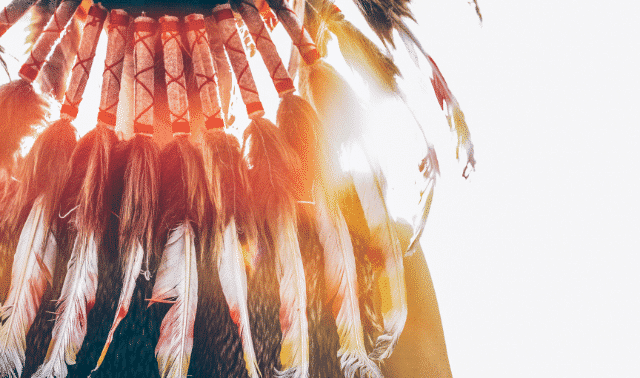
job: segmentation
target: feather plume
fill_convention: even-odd
[[[360,377],[382,377],[380,370],[367,356],[364,341],[358,298],[358,285],[353,248],[345,219],[338,207],[331,208],[330,201],[324,198],[325,193],[320,193],[315,197],[316,221],[318,225],[320,240],[324,248],[325,264],[325,277],[329,297],[334,299],[334,312],[340,338],[340,349],[338,353],[340,357],[341,367],[346,377],[353,378],[358,372]]]
[[[343,13],[331,2],[323,0],[307,4],[307,23],[322,56],[326,56],[327,44],[330,38],[328,31],[336,36],[342,55],[348,65],[359,73],[378,89],[392,93],[398,90],[396,79],[401,73],[392,58],[386,55],[367,37],[354,25],[346,19]]]
[[[278,376],[291,377],[308,377],[309,361],[309,341],[306,308],[306,284],[297,236],[295,199],[291,190],[293,181],[291,176],[294,171],[295,154],[287,144],[275,126],[265,119],[260,118],[252,121],[244,133],[245,145],[249,147],[248,160],[251,168],[250,173],[252,187],[256,190],[256,198],[258,205],[259,222],[264,224],[273,245],[276,257],[276,270],[280,286],[281,309],[280,318],[283,337],[281,355],[283,372],[278,372]]]
[[[9,201],[0,217],[0,223],[4,233],[15,239],[7,241],[9,246],[1,257],[0,263],[3,267],[0,271],[11,272],[11,266],[16,249],[18,237],[36,198],[43,196],[42,200],[47,230],[51,227],[55,205],[60,197],[64,185],[66,172],[66,165],[76,144],[76,136],[74,127],[67,121],[62,120],[51,123],[36,140],[17,173],[17,185],[14,198]],[[9,280],[5,276],[0,287],[0,300],[4,300],[9,289]]]
[[[120,213],[120,255],[119,259],[122,269],[123,284],[114,320],[101,355],[94,370],[98,369],[102,363],[118,326],[127,314],[135,287],[138,276],[144,273],[148,278],[148,256],[153,245],[154,231],[154,224],[157,216],[159,189],[159,147],[149,136],[137,135],[130,142],[132,145],[125,173],[124,189]]]
[[[433,77],[431,80],[437,99],[443,111],[446,103],[447,122],[452,130],[455,126],[458,141],[456,149],[456,158],[459,159],[459,150],[461,146],[465,148],[467,156],[467,163],[462,174],[464,178],[468,178],[467,169],[475,170],[474,146],[470,138],[470,133],[463,113],[458,102],[448,86],[443,76],[435,62],[427,53],[423,51],[432,68],[432,73]]]
[[[398,340],[406,320],[407,310],[402,253],[398,240],[393,220],[388,212],[385,201],[384,177],[373,159],[364,148],[358,132],[364,125],[366,118],[354,92],[334,69],[323,61],[305,69],[301,86],[323,122],[325,143],[330,140],[332,149],[341,153],[341,162],[347,162],[354,185],[364,212],[364,216],[372,237],[370,249],[379,251],[384,261],[384,268],[378,285],[379,289],[388,289],[383,295],[389,299],[390,307],[382,309],[385,326],[385,333],[378,337],[374,351],[368,356],[375,360],[381,360],[389,356]],[[349,104],[348,111],[344,111],[345,104]]]
[[[84,137],[78,144],[79,148],[74,153],[72,168],[72,175],[80,178],[80,186],[72,190],[72,197],[77,198],[77,208],[74,213],[77,232],[60,297],[56,310],[56,321],[44,363],[33,377],[67,376],[67,365],[75,365],[76,355],[82,346],[87,330],[87,317],[95,301],[98,277],[98,253],[103,247],[102,243],[106,228],[109,204],[108,200],[109,188],[108,180],[110,153],[117,140],[114,132],[103,127],[99,126]],[[89,150],[89,157],[81,152],[85,149]]]
[[[173,303],[171,308],[163,319],[160,332],[160,338],[156,347],[156,354],[161,377],[187,377],[191,352],[193,345],[193,335],[198,293],[195,238],[192,228],[188,223],[184,223],[170,233],[167,243],[163,252],[152,296],[151,302]]]
[[[161,235],[168,234],[154,286],[150,303],[167,303],[172,304],[161,323],[159,340],[155,349],[156,357],[161,377],[186,377],[189,369],[194,339],[194,330],[198,300],[198,284],[197,251],[202,250],[203,240],[198,230],[209,225],[210,206],[206,197],[206,186],[201,154],[188,140],[185,135],[174,138],[162,151],[160,156],[161,170]]]
[[[375,360],[382,360],[390,356],[402,332],[407,315],[407,307],[402,250],[400,245],[392,218],[388,213],[384,199],[384,188],[378,173],[370,172],[352,172],[355,188],[363,208],[365,218],[371,232],[373,246],[380,249],[384,260],[384,269],[380,280],[386,281],[384,287],[389,291],[380,293],[384,297],[388,297],[390,306],[383,308],[383,314],[385,329],[385,333],[378,337],[374,350],[369,357]]]
[[[340,348],[338,353],[345,376],[352,377],[358,373],[362,377],[381,377],[379,369],[367,356],[364,342],[358,295],[358,283],[355,256],[346,221],[338,204],[337,179],[337,168],[328,157],[330,152],[319,136],[320,122],[312,107],[300,97],[290,95],[283,98],[278,113],[278,124],[302,159],[302,173],[296,176],[306,182],[305,196],[312,195],[314,205],[312,214],[318,231],[318,237],[324,251],[324,272],[328,299],[333,300],[333,310],[340,340]],[[309,181],[314,181],[310,186]]]
[[[246,174],[240,152],[239,143],[235,137],[220,130],[212,130],[205,134],[205,168],[210,198],[217,211],[213,239],[213,257],[218,268],[221,286],[233,320],[241,336],[246,367],[250,377],[259,377],[257,356],[255,352],[249,317],[247,287],[247,277],[243,252],[236,224],[236,214],[247,232],[244,237],[248,250],[256,249],[255,242],[256,232],[246,193]],[[249,256],[250,264],[253,264],[253,258]]]
[[[11,286],[7,299],[0,310],[0,319],[3,323],[0,327],[0,376],[20,377],[25,359],[26,334],[34,319],[40,305],[43,293],[47,286],[47,281],[54,269],[56,242],[51,232],[47,232],[46,219],[46,213],[44,207],[44,197],[40,196],[35,202],[23,229],[18,244],[13,264]]]

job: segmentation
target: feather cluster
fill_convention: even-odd
[[[135,85],[120,88],[122,59],[105,65],[105,79],[110,90],[99,113],[99,125],[76,143],[75,129],[67,118],[51,123],[38,138],[25,159],[16,153],[24,137],[32,134],[48,113],[45,93],[59,101],[64,93],[82,33],[80,22],[108,14],[98,5],[86,15],[78,0],[50,1],[14,0],[0,14],[2,33],[31,8],[32,19],[27,40],[33,51],[20,72],[23,78],[0,87],[0,313],[0,377],[132,376],[141,377],[369,377],[393,376],[382,362],[392,359],[410,311],[410,272],[405,257],[420,249],[419,243],[425,229],[439,169],[434,147],[426,141],[426,153],[419,166],[423,179],[412,232],[401,233],[388,207],[386,179],[376,154],[364,140],[371,122],[366,105],[329,61],[329,41],[335,38],[345,61],[378,94],[407,100],[402,88],[400,65],[394,59],[394,34],[400,37],[417,65],[423,57],[431,67],[433,91],[459,141],[467,156],[467,169],[475,169],[474,147],[463,112],[432,57],[427,53],[407,23],[416,21],[408,0],[353,0],[379,41],[371,39],[328,0],[306,0],[290,5],[280,0],[257,3],[232,1],[235,10],[248,5],[253,16],[273,10],[299,50],[289,60],[289,75],[280,75],[275,86],[281,98],[276,125],[266,119],[248,63],[241,59],[246,49],[263,54],[272,79],[286,71],[271,42],[263,43],[274,25],[253,17],[248,33],[228,4],[195,2],[191,4],[104,1],[104,6],[147,15],[127,31],[131,18],[122,10],[113,12],[107,22],[112,46],[128,63],[134,46]],[[241,94],[251,120],[240,142],[232,131],[234,90]],[[107,127],[117,126],[119,133],[132,114],[117,114],[118,98],[128,100],[134,87],[134,105],[124,101],[121,108],[135,113],[135,135],[127,140]],[[75,63],[84,77],[70,86],[83,91],[89,73],[83,59]],[[191,12],[210,12],[216,6],[213,17],[187,17],[188,31],[179,24]],[[74,119],[77,103],[65,104],[63,113]],[[166,141],[157,135],[169,135],[166,119],[170,118],[175,138]],[[198,71],[196,59],[204,59],[216,66]],[[206,130],[198,130],[199,118],[207,118]],[[158,54],[158,33],[162,33],[162,55]],[[191,101],[198,91],[208,101]],[[97,36],[92,49],[84,47],[87,57],[95,52]],[[300,96],[292,93],[297,74]],[[158,29],[154,18],[166,14]],[[85,23],[100,32],[103,24]]]

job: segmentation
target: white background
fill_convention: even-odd
[[[477,170],[466,182],[461,176],[463,163],[455,161],[455,143],[425,75],[426,91],[410,91],[411,99],[421,104],[418,115],[438,153],[441,170],[423,244],[438,298],[452,371],[455,377],[640,377],[640,209],[638,172],[640,129],[638,106],[640,99],[640,7],[634,2],[543,1],[480,1],[484,21],[481,27],[472,7],[462,0],[415,0],[414,10],[420,26],[413,28],[437,63],[463,109],[476,147]],[[409,218],[417,199],[404,194],[412,184],[404,178],[417,171],[417,160],[409,160],[416,135],[397,132],[410,118],[387,108],[378,114],[390,133],[376,142],[388,146],[387,165],[393,167],[389,191],[398,213]],[[398,59],[409,87],[417,79],[398,39]],[[8,34],[0,40],[0,44],[17,57],[23,47]],[[349,14],[349,4],[344,0],[337,4]],[[95,122],[95,111],[87,117],[89,126]],[[20,64],[12,62],[14,78]]]

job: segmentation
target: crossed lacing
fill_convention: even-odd
[[[134,119],[135,133],[152,133],[153,129],[152,125],[141,124],[139,121],[146,112],[153,111],[154,104],[155,102],[153,89],[148,88],[145,83],[140,80],[139,76],[149,71],[154,69],[154,63],[138,71],[137,60],[138,58],[137,45],[142,44],[150,56],[152,61],[154,60],[154,51],[153,46],[149,46],[147,42],[150,38],[152,44],[153,42],[154,33],[149,31],[141,31],[135,30],[135,38],[134,42],[136,46],[134,57],[136,61],[135,65],[136,71],[134,77],[136,87],[139,86],[146,91],[151,99],[150,103],[148,106],[138,113],[136,108],[137,113]],[[142,96],[140,96],[137,92],[134,101],[138,102]],[[136,24],[136,29],[138,28],[139,24]],[[145,33],[148,35],[141,35]]]

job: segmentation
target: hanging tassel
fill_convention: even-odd
[[[280,294],[281,302],[280,319],[283,336],[281,358],[283,371],[278,372],[278,376],[293,377],[308,377],[309,361],[309,341],[306,308],[306,284],[297,236],[295,201],[292,191],[294,153],[282,138],[275,126],[265,119],[259,118],[253,120],[244,133],[245,145],[249,150],[248,159],[251,167],[250,174],[251,185],[256,191],[256,198],[258,205],[259,223],[264,224],[272,243],[276,257],[276,269],[280,286]]]
[[[159,156],[159,148],[152,138],[153,133],[154,79],[154,56],[155,20],[142,16],[135,19],[135,45],[134,49],[135,69],[134,103],[136,116],[134,126],[135,137],[130,142],[132,146],[126,170],[123,196],[120,215],[120,263],[123,270],[123,284],[114,321],[99,359],[94,370],[98,369],[103,362],[118,326],[127,314],[138,277],[142,273],[149,281],[149,254],[153,244],[155,223],[158,204]]]

